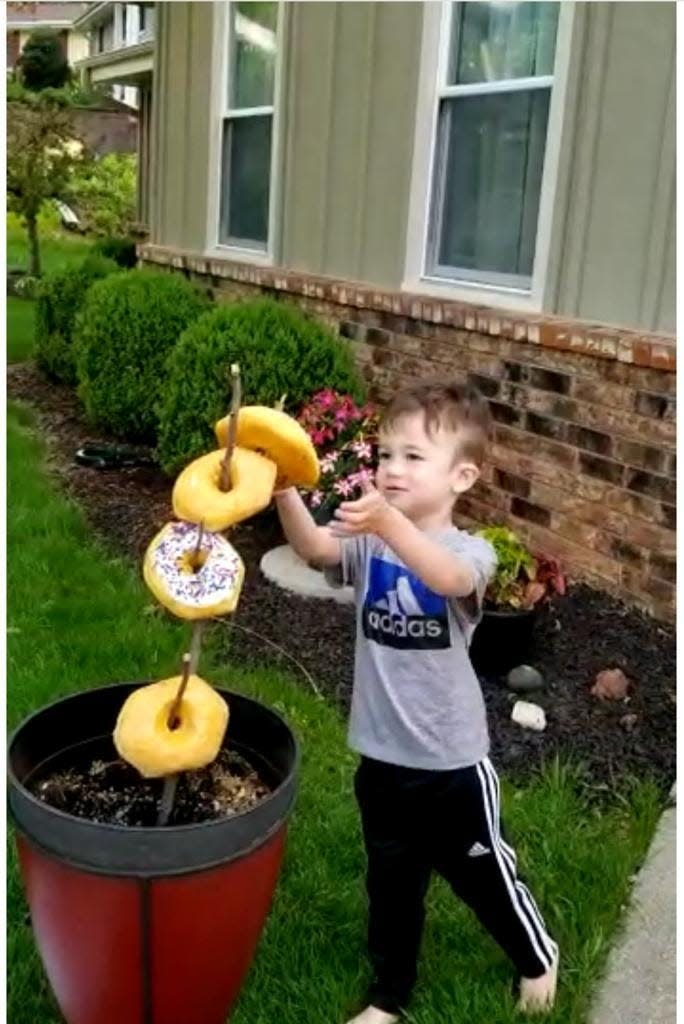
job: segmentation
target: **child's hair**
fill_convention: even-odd
[[[384,410],[380,422],[380,430],[385,431],[391,428],[401,416],[420,412],[424,414],[425,429],[429,437],[441,427],[458,435],[458,445],[455,459],[471,461],[480,466],[484,460],[491,428],[491,416],[487,401],[475,387],[459,380],[448,381],[435,378],[419,381],[397,393]]]

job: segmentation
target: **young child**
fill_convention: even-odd
[[[367,486],[359,500],[341,503],[331,527],[317,527],[296,489],[275,496],[286,538],[303,559],[323,566],[332,583],[354,585],[357,610],[355,669],[349,733],[349,745],[362,756],[354,781],[367,853],[368,945],[374,976],[366,1009],[349,1024],[395,1024],[415,985],[427,887],[433,870],[442,875],[512,960],[520,976],[520,1007],[532,1012],[550,1009],[555,995],[558,954],[530,892],[516,874],[516,855],[501,833],[498,777],[488,757],[488,734],[483,696],[467,650],[480,616],[483,596],[497,561],[490,543],[459,530],[451,522],[455,501],[479,479],[490,425],[488,406],[476,390],[458,383],[420,382],[397,394],[384,413],[380,429],[376,486]]]

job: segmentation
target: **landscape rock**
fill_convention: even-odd
[[[529,665],[522,664],[511,669],[506,678],[507,686],[515,692],[526,692],[543,689],[544,685],[544,679],[541,673],[535,668]]]
[[[591,695],[600,699],[619,700],[623,700],[627,695],[630,683],[622,670],[618,668],[614,669],[606,669],[598,673],[593,686],[590,691]]]
[[[530,702],[522,701],[516,701],[511,716],[512,720],[524,728],[531,729],[535,731],[543,731],[546,727],[546,718],[544,710],[540,706]]]

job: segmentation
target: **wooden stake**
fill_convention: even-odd
[[[192,636],[191,641],[189,658],[190,674],[195,674],[198,667],[201,647],[206,620],[197,620],[193,625]]]
[[[231,408],[228,433],[228,440],[225,454],[221,464],[221,471],[219,484],[221,491],[227,492],[231,489],[230,472],[230,466],[235,444],[238,414],[241,403],[241,385],[239,364],[231,364],[232,389]]]
[[[191,561],[192,568],[195,572],[200,568],[199,563],[199,559],[204,531],[204,521],[201,521],[199,525],[198,536],[196,544]]]
[[[167,720],[167,727],[172,730],[178,726],[177,716],[181,705],[183,695],[187,685],[191,672],[191,654],[185,653],[182,660],[182,678],[176,694],[171,706]]]
[[[179,778],[179,774],[172,774],[164,777],[163,790],[158,812],[156,826],[164,826],[168,823],[173,807]]]

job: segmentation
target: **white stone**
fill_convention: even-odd
[[[533,703],[524,701],[516,701],[513,708],[511,717],[513,721],[525,728],[532,729],[536,731],[543,731],[546,726],[546,718],[544,710],[539,706]]]
[[[328,583],[323,572],[312,569],[301,559],[287,543],[268,551],[261,559],[260,568],[265,578],[287,591],[305,597],[335,600],[339,603],[353,603],[354,595],[352,587],[335,587]]]

